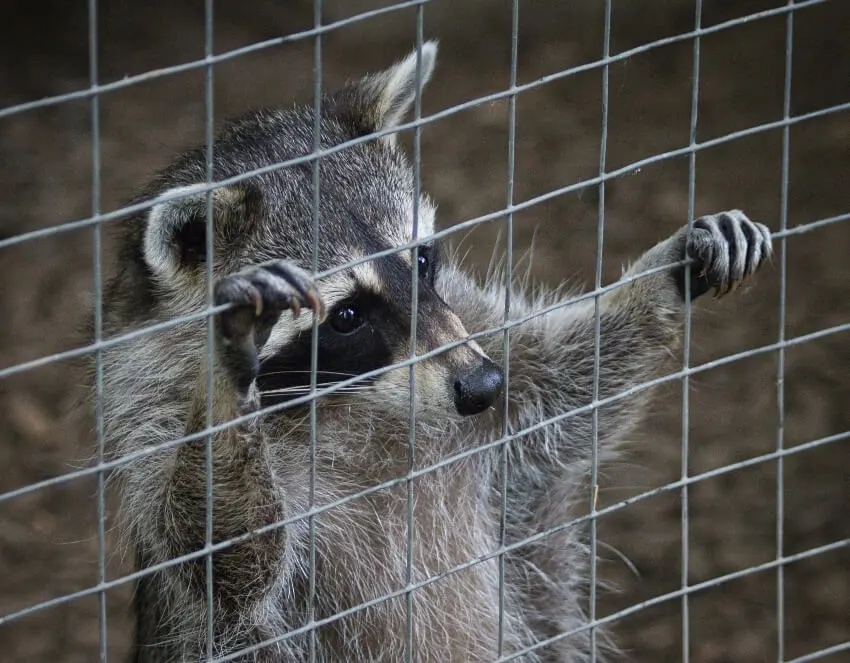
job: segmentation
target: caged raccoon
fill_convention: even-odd
[[[563,632],[577,632],[524,653],[524,661],[584,661],[590,656],[583,609],[589,555],[580,526],[566,527],[522,545],[524,538],[570,520],[571,507],[584,492],[592,447],[591,416],[585,412],[528,432],[509,444],[505,529],[500,531],[500,450],[493,445],[478,453],[460,453],[500,438],[504,413],[513,432],[593,401],[595,309],[592,301],[574,302],[516,325],[510,333],[508,408],[503,407],[502,333],[469,340],[469,335],[503,323],[505,287],[494,280],[482,286],[461,271],[433,240],[435,207],[425,195],[419,199],[418,238],[413,238],[414,194],[412,171],[391,134],[326,155],[321,161],[318,266],[325,271],[408,242],[422,241],[415,266],[407,249],[345,268],[316,282],[312,281],[313,181],[309,163],[265,172],[213,192],[215,303],[232,305],[215,317],[213,366],[207,366],[206,321],[199,319],[127,340],[104,351],[104,417],[108,452],[115,458],[147,450],[117,470],[127,540],[139,569],[161,565],[138,580],[135,596],[136,630],[133,661],[159,663],[221,656],[245,661],[402,661],[407,641],[407,487],[402,482],[336,505],[315,516],[315,639],[307,634],[311,552],[307,519],[311,471],[309,411],[285,403],[310,392],[313,315],[317,316],[319,388],[410,358],[412,269],[418,272],[416,351],[420,355],[450,343],[451,348],[415,364],[415,468],[428,467],[455,453],[461,457],[413,479],[412,583],[412,660],[435,662],[496,660],[500,626],[500,572],[493,552],[506,540],[503,592],[502,652],[511,655]],[[737,211],[703,217],[647,251],[628,271],[629,276],[668,265],[600,297],[600,399],[660,375],[681,339],[686,257],[692,261],[689,294],[730,293],[772,254],[768,229]],[[105,330],[111,336],[204,309],[207,195],[204,151],[196,149],[178,158],[140,197],[153,206],[124,225],[118,267],[105,295]],[[318,508],[408,472],[409,369],[402,366],[317,399],[314,502]],[[422,47],[418,85],[415,53],[387,70],[349,84],[322,102],[321,147],[328,148],[399,124],[435,65],[436,44]],[[312,152],[313,110],[298,107],[285,111],[258,111],[228,125],[214,144],[214,176],[217,181]],[[206,439],[172,443],[207,426],[207,368],[213,370],[212,423],[242,420],[215,433],[211,441],[213,542],[240,539],[212,555],[213,650],[207,644],[206,562],[202,555],[167,567],[162,563],[204,548],[206,520]],[[649,393],[643,391],[600,408],[597,427],[601,458],[610,457],[644,411]],[[560,300],[558,292],[527,294],[513,287],[510,312],[516,319]]]

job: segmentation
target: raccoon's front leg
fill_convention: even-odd
[[[749,220],[743,212],[736,210],[700,217],[691,228],[686,226],[645,253],[624,275],[637,278],[602,298],[601,352],[604,371],[600,368],[599,383],[600,399],[659,376],[671,365],[682,338],[685,297],[689,294],[691,301],[712,290],[718,298],[732,292],[749,279],[772,254],[771,236],[768,227]],[[646,401],[651,393],[644,391],[631,402],[636,406]],[[631,411],[624,424],[631,425],[639,419]],[[676,263],[681,263],[671,270],[658,269]],[[684,279],[689,273],[690,279],[688,288]],[[616,402],[609,408],[616,413]],[[687,269],[683,262],[690,262]]]
[[[685,260],[691,260],[689,289],[692,299],[713,289],[722,296],[749,278],[771,253],[770,233],[765,226],[750,221],[742,212],[732,211],[703,217],[646,252],[624,275],[637,277],[602,296],[599,303],[599,332],[598,399],[603,400],[664,374],[681,341],[685,291]],[[531,427],[542,419],[553,418],[579,408],[581,413],[563,418],[526,436],[526,448],[532,453],[565,460],[585,458],[591,446],[591,418],[589,408],[594,396],[596,337],[594,300],[585,300],[555,310],[512,328],[510,335],[510,375],[509,388],[511,427],[515,430]],[[639,421],[650,393],[646,389],[628,398],[616,399],[599,408],[598,433],[601,444],[618,441]],[[449,295],[451,304],[462,312],[468,327],[497,326],[503,294],[490,292],[487,320],[475,320],[484,310],[482,303],[463,303],[469,294]],[[532,306],[515,292],[512,317],[533,313]],[[501,354],[501,335],[494,335],[481,344],[495,358]]]
[[[318,294],[305,272],[285,262],[279,262],[266,267],[258,267],[222,278],[215,286],[215,305],[232,305],[216,317],[213,386],[213,425],[224,423],[253,411],[259,405],[253,384],[258,370],[258,354],[282,312],[289,309],[297,316],[305,306],[321,314],[321,304]],[[285,515],[285,497],[276,486],[262,429],[254,419],[214,433],[212,443],[213,543],[219,543],[281,520]],[[285,548],[284,528],[278,528],[226,547],[213,555],[213,587],[220,604],[239,613],[242,606],[261,598],[270,583],[280,574]],[[180,555],[204,547],[207,509],[206,488],[206,442],[201,439],[179,446],[168,491],[169,518],[177,525],[173,533],[174,555]],[[201,371],[186,434],[203,431],[207,424],[207,376]],[[192,577],[199,591],[204,587],[203,560],[198,560]]]

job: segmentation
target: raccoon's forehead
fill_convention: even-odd
[[[436,205],[425,195],[421,195],[417,205],[414,199],[407,200],[400,210],[400,214],[374,220],[379,231],[381,239],[393,246],[401,246],[409,243],[417,239],[424,239],[435,233]],[[409,258],[409,252],[401,252]]]
[[[272,252],[268,260],[279,254],[298,261],[312,260],[315,225],[318,221],[318,251],[321,271],[332,269],[351,259],[353,254],[363,255],[388,248],[407,246],[415,240],[425,240],[435,233],[436,206],[427,194],[422,193],[416,200],[409,182],[399,183],[400,174],[381,177],[376,173],[353,172],[352,180],[346,187],[339,182],[324,182],[319,197],[318,219],[313,210],[315,203],[309,181],[292,179],[265,185],[265,212],[262,219],[246,230],[247,235],[244,239],[245,252],[251,257]]]
[[[395,247],[407,245],[414,240],[427,238],[435,232],[436,206],[427,195],[421,194],[418,201],[412,195],[411,188],[383,186],[381,182],[374,183],[364,184],[354,190],[320,200],[319,230],[321,241],[346,253],[359,250],[365,252],[376,245]]]

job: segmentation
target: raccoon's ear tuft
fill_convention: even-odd
[[[173,187],[163,192],[149,211],[145,228],[143,250],[145,262],[155,275],[166,279],[174,276],[182,269],[191,269],[203,264],[206,258],[207,194],[206,184]],[[236,239],[252,215],[252,207],[260,203],[260,192],[254,186],[244,183],[216,188],[213,192],[213,218],[215,245],[221,245],[224,238]]]
[[[417,68],[417,51],[415,50],[402,60],[383,72],[368,75],[355,84],[358,108],[350,109],[359,114],[359,122],[367,131],[372,132],[390,129],[400,124],[406,114],[414,104],[417,93],[421,94],[422,90],[432,75],[435,65],[438,48],[438,41],[432,40],[422,44],[418,72]],[[395,143],[395,134],[388,134],[383,139],[390,143]]]

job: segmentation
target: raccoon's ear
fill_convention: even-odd
[[[144,232],[143,252],[145,262],[155,275],[170,279],[183,269],[193,269],[204,263],[206,258],[207,195],[206,184],[173,187],[162,193],[149,211]],[[216,188],[213,192],[213,217],[215,244],[221,246],[222,240],[235,239],[244,230],[254,212],[253,208],[261,203],[259,190],[250,184],[242,183],[235,185]]]
[[[422,43],[419,73],[417,70],[417,54],[416,49],[402,60],[383,72],[368,75],[342,92],[343,102],[353,105],[348,111],[359,116],[353,119],[369,133],[389,129],[399,125],[414,103],[418,89],[419,95],[432,75],[435,65],[438,48],[437,40]],[[395,143],[395,134],[388,134],[382,139],[390,143]],[[347,92],[354,92],[354,99],[345,99]]]

